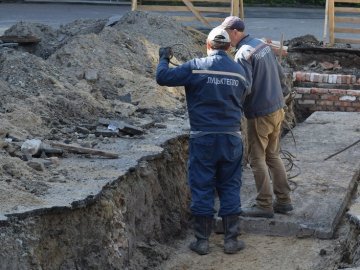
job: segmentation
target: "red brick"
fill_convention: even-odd
[[[329,106],[333,106],[334,104],[334,102],[332,101],[323,100],[319,100],[315,102],[317,103],[315,104]]]
[[[352,103],[351,102],[343,101],[335,101],[334,104],[335,106],[346,107],[351,107],[352,105]]]
[[[300,104],[308,105],[312,104],[311,105],[315,104],[315,100],[298,100],[299,105]]]
[[[298,87],[294,88],[295,91],[300,94],[305,94],[310,93],[310,88],[307,88]]]
[[[322,82],[323,82],[327,83],[329,78],[329,75],[327,74],[321,74]]]
[[[316,88],[311,88],[310,93],[313,94],[326,94],[330,91],[328,89]]]
[[[360,90],[347,90],[345,94],[347,95],[356,96],[360,97]]]
[[[314,73],[313,78],[313,82],[318,82],[316,83],[322,82],[322,78],[321,78],[320,74]]]
[[[346,95],[348,91],[349,90],[339,89],[329,89],[329,93],[333,94],[334,95]]]
[[[339,100],[339,97],[336,95],[332,95],[324,94],[319,97],[323,100],[335,101]]]
[[[337,84],[341,84],[342,82],[342,75],[336,75],[336,82]]]
[[[352,107],[346,107],[346,111],[351,112],[357,111],[356,110],[356,109]]]
[[[303,78],[305,77],[303,73],[304,72],[296,72],[295,78],[296,76],[296,81],[300,81],[300,82],[305,80]]]
[[[353,102],[352,107],[360,108],[360,103],[358,100],[357,102]]]

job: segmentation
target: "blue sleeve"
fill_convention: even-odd
[[[156,80],[159,85],[164,86],[185,86],[188,82],[190,79],[192,74],[192,70],[190,61],[185,63],[184,64],[174,68],[169,68],[169,63],[165,60],[160,60],[160,61],[157,67],[156,76]]]

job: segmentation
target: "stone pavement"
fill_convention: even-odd
[[[256,218],[241,218],[241,227],[243,232],[252,233],[259,233],[269,235],[284,236],[315,237],[327,239],[332,237],[337,226],[344,214],[351,199],[352,194],[357,185],[360,171],[360,143],[357,144],[325,161],[324,159],[354,143],[360,139],[360,113],[332,112],[315,112],[304,122],[297,125],[293,130],[296,146],[290,133],[283,138],[281,144],[283,149],[297,156],[293,163],[296,165],[290,173],[292,175],[300,174],[290,180],[293,203],[295,209],[287,215],[275,214],[274,219]],[[255,196],[254,181],[250,169],[245,169],[242,193],[243,207],[252,202]]]

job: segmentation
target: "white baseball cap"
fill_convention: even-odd
[[[228,34],[227,31],[219,27],[215,27],[217,28],[212,29],[208,35],[207,40],[209,41],[222,42],[226,43],[230,43],[230,39]]]

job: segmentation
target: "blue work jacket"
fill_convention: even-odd
[[[240,130],[240,124],[243,111],[243,102],[251,87],[251,82],[249,78],[246,78],[246,74],[242,66],[238,64],[227,55],[225,51],[219,50],[214,50],[207,57],[194,59],[174,68],[169,68],[169,64],[166,59],[161,60],[157,67],[156,80],[159,85],[174,86],[185,86],[186,97],[191,129],[193,131],[224,132],[235,132]]]

